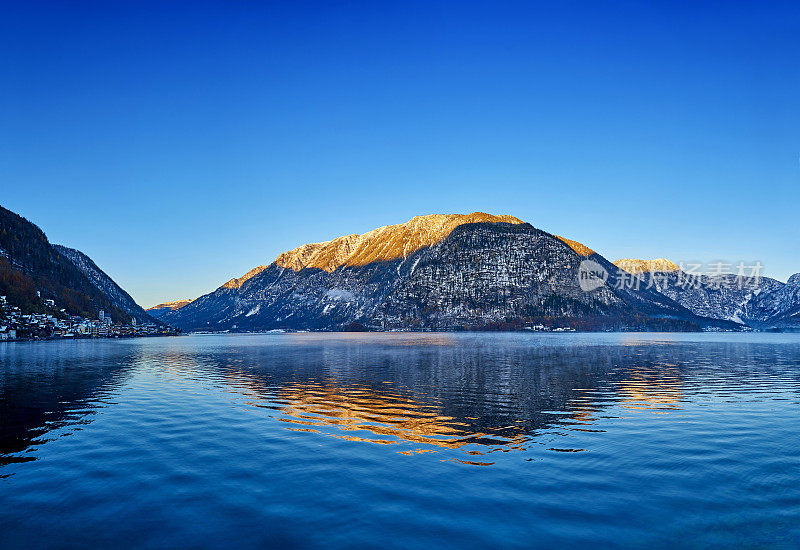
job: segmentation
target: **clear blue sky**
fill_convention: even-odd
[[[69,3],[3,2],[0,20],[0,203],[39,224],[52,241],[84,250],[145,307],[166,299],[198,296],[297,245],[404,221],[416,214],[482,211],[513,214],[540,228],[581,241],[613,260],[619,257],[665,257],[675,260],[761,260],[768,274],[784,280],[800,268],[800,10],[791,3],[739,2],[300,2],[121,2]]]

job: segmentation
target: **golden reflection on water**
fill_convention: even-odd
[[[471,455],[482,455],[493,450],[520,449],[527,439],[521,433],[510,438],[486,433],[472,431],[469,424],[453,417],[440,414],[435,406],[423,403],[388,389],[379,391],[369,386],[351,385],[344,386],[331,383],[308,384],[298,383],[283,388],[276,394],[276,401],[281,404],[279,421],[294,425],[291,430],[313,431],[348,441],[358,441],[388,445],[406,442],[424,446],[399,452],[408,455],[435,452],[433,448],[460,449]],[[352,435],[340,432],[365,432],[369,434]],[[320,428],[337,428],[335,433],[324,431]]]
[[[528,450],[534,439],[546,432],[532,432],[525,418],[513,420],[514,424],[494,427],[481,424],[480,418],[468,416],[456,417],[442,414],[440,404],[436,400],[423,401],[393,388],[391,384],[342,383],[335,380],[322,380],[295,382],[267,389],[254,382],[242,384],[243,378],[235,377],[239,391],[253,399],[249,404],[274,410],[276,420],[284,424],[287,431],[307,432],[348,441],[383,445],[414,444],[412,449],[397,450],[399,454],[410,455],[458,450],[465,455],[478,457],[497,452],[509,453]],[[606,431],[593,428],[600,412],[610,404],[602,405],[594,402],[599,392],[624,408],[652,410],[658,412],[681,409],[683,379],[679,369],[662,366],[633,369],[613,388],[575,389],[577,395],[565,405],[561,412],[551,411],[553,417],[548,429],[557,431],[592,433]],[[466,458],[453,457],[448,459],[460,464],[486,466],[494,463]],[[582,452],[588,449],[546,445],[547,450],[561,452]]]
[[[633,369],[627,377],[619,385],[617,389],[621,399],[621,406],[631,409],[680,410],[683,397],[683,378],[679,370],[667,365],[662,365],[659,369],[641,368]]]
[[[493,463],[470,459],[497,452],[510,453],[530,450],[531,445],[540,444],[547,450],[559,452],[581,452],[589,449],[571,447],[559,438],[578,431],[587,437],[606,430],[595,428],[602,411],[614,406],[664,413],[680,409],[683,398],[683,374],[675,364],[656,363],[625,369],[623,377],[615,383],[571,388],[572,395],[552,410],[543,410],[545,403],[528,402],[534,406],[511,413],[512,402],[484,400],[483,395],[466,393],[460,397],[464,405],[474,398],[477,415],[443,415],[447,408],[438,397],[419,398],[410,389],[400,390],[391,381],[371,382],[340,380],[335,376],[274,384],[267,376],[252,376],[236,358],[229,358],[228,368],[216,374],[226,387],[233,388],[252,406],[273,411],[271,415],[289,431],[310,433],[342,440],[388,446],[399,445],[398,454],[411,455],[458,450],[460,455],[446,459],[461,464],[485,466]],[[485,421],[493,409],[504,410],[502,424],[493,425]]]

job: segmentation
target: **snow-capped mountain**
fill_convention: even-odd
[[[115,307],[131,316],[141,323],[153,323],[157,321],[135,302],[133,298],[96,265],[94,261],[85,254],[77,250],[60,245],[52,245],[56,250],[73,264],[88,278],[92,285],[105,295]]]
[[[785,285],[782,285],[771,292],[763,292],[754,297],[750,305],[751,316],[762,326],[770,328],[785,329],[800,329],[800,272],[791,276]]]
[[[259,267],[180,308],[162,313],[164,321],[185,329],[237,330],[292,329],[337,329],[355,325],[378,329],[459,329],[521,326],[536,322],[596,328],[665,328],[686,329],[711,324],[730,326],[734,324],[703,319],[654,289],[632,289],[623,284],[627,274],[584,245],[544,232],[514,217],[477,214],[419,216],[401,224],[382,227],[361,235],[351,235],[320,243],[308,244],[279,255],[273,263]],[[595,288],[583,290],[578,275],[585,265],[605,275]]]
[[[685,273],[675,264],[666,259],[650,260],[622,259],[613,263],[637,276],[642,286],[654,288],[699,316],[731,321],[759,329],[800,327],[800,274],[792,276],[786,284],[768,277],[743,277],[733,274],[710,275]]]

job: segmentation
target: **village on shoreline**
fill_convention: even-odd
[[[138,323],[134,317],[129,324],[113,323],[112,318],[100,309],[97,320],[76,315],[68,315],[64,308],[58,308],[53,299],[44,300],[46,313],[23,313],[19,307],[9,304],[6,296],[0,296],[0,341],[11,341],[100,338],[119,338],[180,335],[181,331],[164,324],[146,323]]]

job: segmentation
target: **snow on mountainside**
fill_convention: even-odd
[[[584,245],[543,232],[513,217],[475,213],[467,215],[418,216],[406,223],[378,228],[363,235],[353,235],[303,246],[280,255],[271,265],[261,267],[178,310],[165,312],[161,319],[185,329],[256,330],[279,328],[306,329],[337,329],[356,323],[372,328],[458,329],[491,326],[518,326],[540,319],[562,319],[608,327],[645,326],[649,323],[674,323],[697,327],[707,322],[653,289],[629,289],[619,284],[624,272]],[[579,267],[588,259],[607,272],[607,279],[588,292],[579,285]]]
[[[142,307],[137,304],[129,294],[118,285],[85,254],[77,250],[60,245],[53,245],[56,250],[73,264],[88,278],[90,282],[112,302],[115,307],[135,318],[140,323],[152,323],[156,320],[148,314]]]
[[[666,259],[649,260],[621,259],[613,263],[619,267],[638,276],[641,286],[650,286],[700,316],[731,321],[756,328],[800,328],[800,318],[797,314],[800,310],[800,274],[792,276],[787,284],[768,277],[747,278],[732,274],[711,275],[701,274],[689,274],[681,271],[678,265]]]
[[[763,326],[772,328],[789,329],[800,329],[800,273],[791,276],[785,284],[771,292],[760,294],[753,299],[750,305],[752,315],[758,319]]]
[[[664,294],[698,315],[719,319],[723,319],[751,326],[760,326],[765,320],[753,310],[752,304],[754,299],[762,293],[769,294],[781,288],[783,283],[767,277],[762,277],[757,281],[741,283],[737,275],[725,275],[713,276],[701,275],[688,278],[681,272],[671,272],[662,277],[655,277],[655,287]]]

